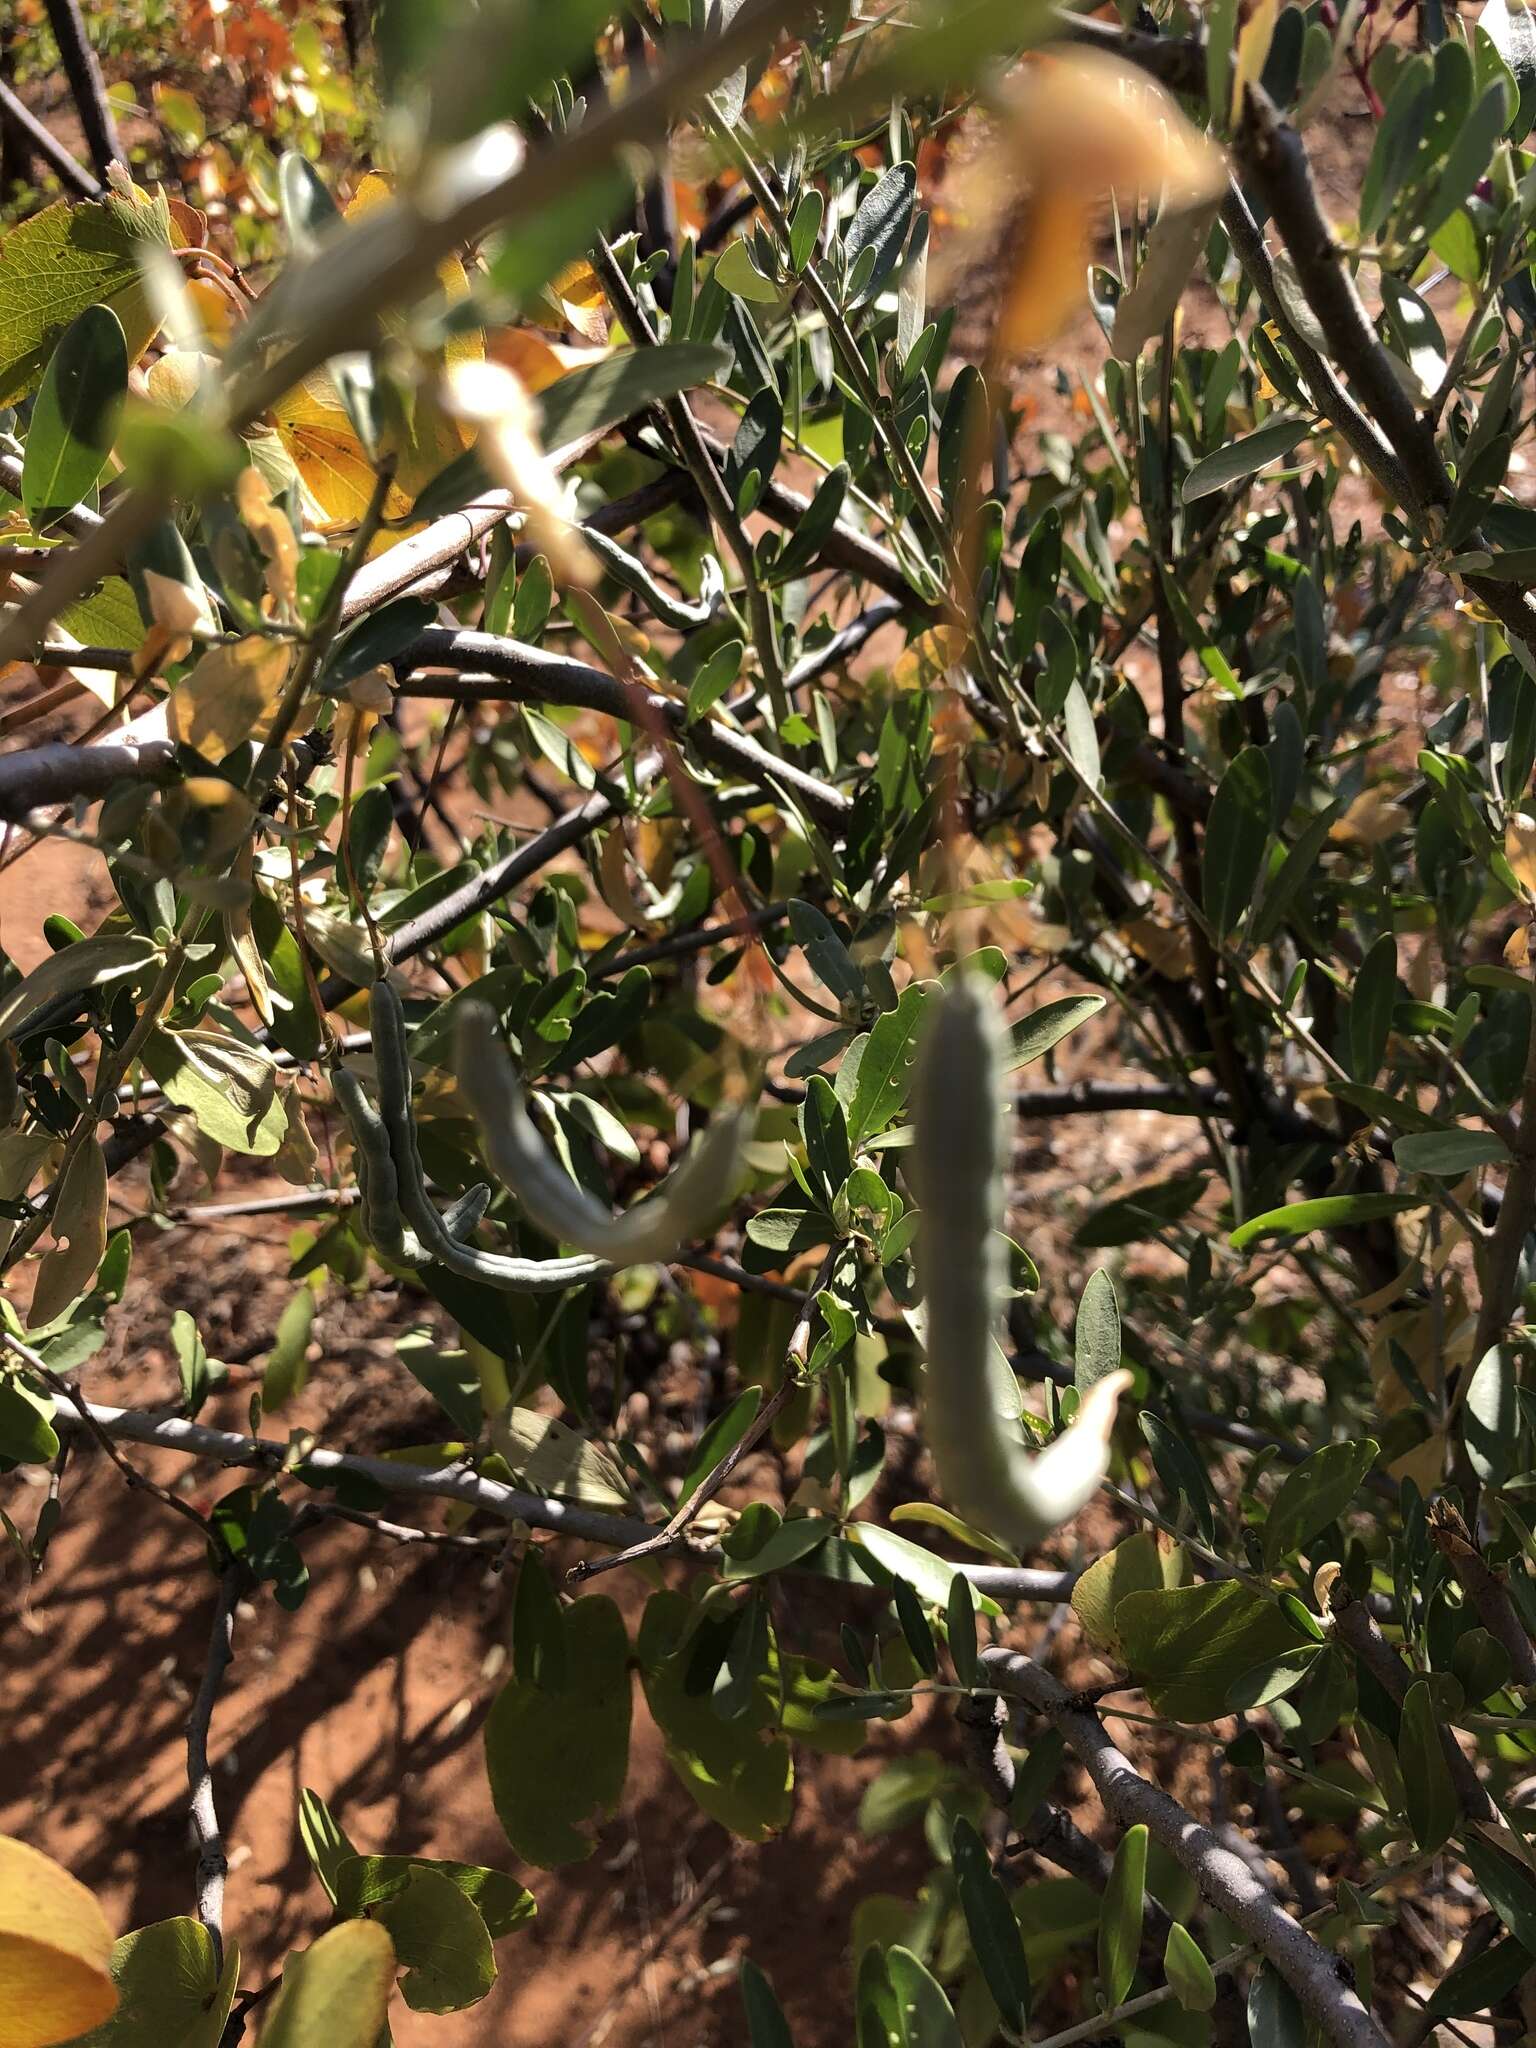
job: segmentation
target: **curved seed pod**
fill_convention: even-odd
[[[370,996],[370,1022],[380,1090],[380,1108],[398,1180],[400,1203],[406,1218],[418,1234],[427,1257],[455,1272],[507,1292],[556,1293],[604,1276],[612,1269],[606,1262],[588,1256],[540,1260],[512,1257],[471,1249],[451,1236],[427,1191],[410,1106],[410,1069],[403,1012],[398,995],[386,979],[374,982]]]
[[[442,1213],[443,1226],[451,1238],[461,1242],[467,1242],[485,1215],[491,1198],[491,1189],[488,1183],[476,1183]]]
[[[525,1095],[498,1034],[495,1016],[485,1005],[464,1004],[457,1045],[457,1076],[480,1125],[488,1162],[531,1219],[550,1234],[619,1265],[665,1262],[682,1246],[715,1225],[735,1189],[747,1127],[746,1111],[738,1106],[721,1111],[682,1163],[652,1192],[619,1217],[611,1216],[567,1176],[540,1136],[528,1112]]]
[[[992,986],[973,976],[947,990],[931,1011],[915,1077],[913,1177],[922,1206],[917,1245],[919,1276],[926,1306],[925,1427],[942,1491],[961,1514],[1022,1550],[1036,1544],[1084,1505],[1104,1476],[1118,1399],[1130,1376],[1116,1371],[1093,1385],[1067,1432],[1036,1455],[996,1411],[988,1371],[994,1325],[1007,1277],[1002,1237],[1007,1123],[1003,1110],[1006,1036]]]
[[[709,623],[719,609],[724,592],[724,578],[715,557],[706,555],[703,560],[700,598],[693,603],[681,599],[658,584],[643,563],[609,537],[588,526],[582,526],[582,537],[590,550],[621,585],[644,599],[654,616],[673,629],[681,631],[695,630]]]
[[[364,1232],[370,1243],[383,1253],[399,1258],[404,1252],[405,1232],[399,1204],[398,1182],[387,1131],[357,1075],[342,1065],[332,1069],[330,1076],[333,1096],[349,1127],[353,1139]]]

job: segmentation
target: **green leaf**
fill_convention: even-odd
[[[974,1954],[1005,2025],[1016,2034],[1023,2032],[1030,2015],[1031,1986],[1022,1937],[1007,1894],[992,1868],[991,1859],[979,1833],[967,1818],[957,1818],[952,1835],[952,1864],[959,1900]]]
[[[981,1681],[974,1604],[969,1583],[962,1573],[956,1572],[952,1578],[945,1608],[945,1634],[952,1664],[961,1686],[974,1687]]]
[[[313,1868],[333,1905],[338,1900],[338,1876],[341,1865],[358,1853],[321,1796],[306,1787],[300,1792],[298,1822],[300,1838]]]
[[[407,1871],[421,1869],[437,1873],[447,1879],[474,1905],[493,1942],[535,1916],[537,1908],[533,1895],[509,1874],[473,1863],[418,1857],[360,1858],[365,1865],[398,1866]]]
[[[998,1541],[938,1504],[926,1501],[901,1502],[891,1508],[889,1520],[893,1523],[920,1523],[939,1529],[953,1540],[985,1556],[1010,1565],[1015,1563],[1014,1553]]]
[[[896,2005],[900,2048],[964,2048],[961,2030],[943,1988],[914,1953],[899,1945],[890,1949],[885,1958]]]
[[[1487,1485],[1501,1487],[1512,1475],[1519,1460],[1520,1435],[1515,1358],[1510,1348],[1497,1344],[1486,1351],[1476,1367],[1466,1392],[1462,1431],[1468,1458],[1479,1478]]]
[[[1312,422],[1302,415],[1286,415],[1269,421],[1258,430],[1216,450],[1193,467],[1183,481],[1180,495],[1186,504],[1252,476],[1282,458],[1312,431]]]
[[[1299,1638],[1279,1608],[1236,1580],[1230,1580],[1157,1591],[1133,1591],[1116,1602],[1113,1618],[1128,1663],[1142,1682],[1155,1713],[1194,1724],[1223,1717],[1230,1685],[1242,1674],[1296,1646]]]
[[[1100,1987],[1107,2006],[1114,2007],[1124,2001],[1134,1980],[1144,1920],[1148,1829],[1140,1823],[1128,1829],[1118,1845],[1101,1906],[1098,1945],[1098,1966]]]
[[[1393,1145],[1394,1161],[1402,1171],[1428,1174],[1454,1179],[1480,1166],[1507,1164],[1510,1156],[1504,1142],[1493,1132],[1458,1126],[1453,1129],[1410,1134],[1396,1140]]]
[[[1397,944],[1392,934],[1383,933],[1370,948],[1358,972],[1351,992],[1348,1017],[1350,1069],[1357,1083],[1372,1084],[1376,1079],[1386,1049],[1397,992]]]
[[[141,255],[148,246],[171,244],[170,214],[164,198],[144,204],[115,195],[78,205],[59,202],[6,230],[0,277],[0,407],[15,405],[36,386],[61,335],[77,317],[95,307],[109,308],[123,328],[128,363],[136,362],[159,326],[143,283]]]
[[[395,1354],[417,1382],[433,1396],[453,1426],[455,1433],[471,1441],[479,1435],[486,1417],[479,1371],[466,1350],[440,1348],[429,1332],[417,1328],[396,1340]]]
[[[227,1149],[251,1156],[267,1157],[277,1152],[287,1129],[286,1109],[276,1085],[278,1071],[269,1054],[221,1032],[205,1029],[177,1032],[159,1028],[151,1032],[142,1049],[142,1062],[172,1104],[189,1112],[202,1134]]]
[[[1124,1246],[1156,1235],[1163,1227],[1182,1218],[1199,1201],[1208,1184],[1209,1176],[1200,1173],[1176,1176],[1114,1200],[1095,1209],[1074,1232],[1073,1241],[1078,1247],[1097,1249]]]
[[[631,1705],[628,1643],[623,1620],[612,1600],[594,1596],[578,1600],[565,1611],[565,1684],[545,1689],[519,1674],[501,1691],[493,1705],[485,1729],[486,1764],[493,1803],[506,1835],[519,1856],[546,1869],[590,1856],[595,1843],[576,1824],[613,1813],[622,1795],[628,1765]]]
[[[0,1043],[24,1036],[54,1005],[143,970],[156,958],[157,950],[148,937],[133,935],[89,937],[63,947],[14,984],[0,1001]]]
[[[689,687],[686,702],[686,723],[692,724],[704,717],[736,680],[740,673],[744,649],[741,640],[732,639],[722,645],[700,665]]]
[[[1277,1208],[1250,1219],[1230,1235],[1229,1243],[1239,1251],[1272,1230],[1292,1237],[1304,1235],[1315,1229],[1331,1230],[1376,1220],[1426,1206],[1422,1200],[1406,1194],[1365,1194],[1322,1197]]]
[[[1041,1057],[1070,1033],[1104,1008],[1105,998],[1098,995],[1077,995],[1063,998],[1047,1003],[1010,1027],[1010,1048],[1006,1058],[1005,1071],[1014,1072]]]
[[[176,2048],[219,2048],[241,1970],[239,1945],[226,1939],[222,1972],[216,1963],[211,1936],[201,1923],[186,1916],[146,1925],[121,1937],[114,1945],[109,1968],[119,1996],[118,2008],[105,2023],[73,2042],[70,2048],[144,2048],[153,2042]]]
[[[707,1693],[691,1692],[688,1682],[695,1641],[689,1632],[699,1615],[685,1596],[664,1591],[653,1595],[646,1607],[637,1644],[646,1699],[664,1741],[668,1763],[687,1791],[712,1818],[736,1835],[758,1843],[788,1824],[792,1808],[793,1764],[789,1744],[776,1729],[776,1715],[759,1687],[744,1710],[727,1721],[714,1711]],[[733,1615],[724,1622],[728,1631],[734,1627]]]
[[[330,1929],[306,1950],[289,1956],[279,1990],[264,2018],[259,2048],[376,2048],[384,2027],[395,1970],[394,1946],[386,1929],[372,1920],[350,1920]]]
[[[793,2038],[769,1979],[750,1958],[743,1958],[739,1972],[739,1985],[747,2019],[750,2048],[794,2048]]]
[[[1324,1654],[1315,1643],[1281,1652],[1238,1677],[1227,1690],[1228,1709],[1233,1712],[1246,1712],[1287,1696],[1293,1692],[1307,1679],[1319,1657]]]
[[[844,1071],[856,1056],[855,1079],[851,1100],[846,1104],[849,1135],[855,1146],[865,1138],[886,1128],[903,1108],[910,1089],[919,1028],[931,992],[913,983],[903,991],[894,1009],[883,1012],[867,1035],[855,1040],[844,1060]]]
[[[1254,1978],[1249,1991],[1247,2015],[1251,2048],[1306,2048],[1307,2030],[1303,2011],[1290,1987],[1269,1964],[1264,1964]]]
[[[1218,934],[1224,936],[1235,928],[1252,902],[1269,839],[1273,804],[1272,775],[1268,757],[1262,748],[1244,747],[1227,769],[1214,796],[1206,828],[1203,855],[1203,895],[1205,912]]]
[[[1489,1905],[1524,1948],[1536,1958],[1536,1874],[1468,1830],[1460,1851]]]
[[[750,1555],[732,1558],[723,1576],[733,1581],[758,1577],[796,1565],[814,1553],[835,1529],[835,1523],[820,1516],[795,1516],[783,1522]]]
[[[847,1534],[894,1578],[904,1579],[926,1603],[939,1607],[946,1605],[954,1572],[953,1563],[875,1523],[859,1522],[848,1525]],[[980,1611],[994,1615],[999,1611],[995,1602],[971,1587],[973,1598]]]
[[[707,382],[723,380],[730,370],[731,352],[715,343],[675,342],[651,348],[621,350],[598,363],[567,373],[538,395],[542,443],[552,450],[629,418],[649,406]]]
[[[804,950],[808,964],[822,985],[841,1002],[861,1003],[864,995],[864,981],[861,973],[835,929],[821,911],[807,901],[797,899],[789,904],[788,922],[795,941]]]
[[[1493,78],[1458,133],[1430,203],[1419,226],[1426,240],[1456,211],[1486,171],[1492,152],[1508,127],[1515,110],[1515,96],[1507,75]]]
[[[876,297],[898,262],[909,230],[914,207],[917,180],[914,164],[900,161],[885,172],[862,201],[849,228],[843,248],[846,275],[855,288],[847,303],[851,312]]]
[[[1513,1991],[1536,1965],[1536,1958],[1512,1937],[1506,1937],[1477,1955],[1458,1961],[1436,1988],[1424,2009],[1427,2016],[1436,2018],[1470,2016],[1495,2008]]]
[[[1118,1659],[1124,1654],[1115,1619],[1118,1603],[1130,1592],[1158,1592],[1183,1583],[1191,1574],[1190,1560],[1182,1547],[1148,1530],[1130,1535],[1087,1568],[1074,1583],[1071,1599],[1072,1608],[1089,1639]]]
[[[1266,1568],[1273,1573],[1282,1559],[1303,1546],[1344,1511],[1376,1461],[1381,1446],[1373,1439],[1327,1445],[1288,1472],[1272,1503],[1264,1525],[1263,1537]]]
[[[1186,2011],[1209,2012],[1217,1998],[1217,1984],[1209,1962],[1185,1926],[1176,1920],[1170,1922],[1164,1957],[1164,1972],[1180,2003]]]
[[[404,1971],[398,1989],[411,2010],[438,2014],[461,2010],[481,2000],[489,1991],[497,1975],[489,1931],[477,1907],[453,1879],[430,1863],[392,1857],[367,1857],[345,1864],[340,1872],[341,1910],[367,1915],[388,1930]]]
[[[317,1300],[309,1286],[303,1284],[286,1304],[279,1318],[272,1347],[263,1365],[262,1404],[266,1412],[279,1412],[307,1383],[307,1355]]]
[[[679,1505],[688,1498],[718,1461],[740,1441],[754,1421],[761,1406],[763,1389],[757,1385],[745,1389],[705,1430],[694,1450],[677,1499]]]
[[[52,1422],[54,1404],[50,1398],[37,1392],[13,1373],[0,1374],[0,1457],[18,1465],[49,1464],[59,1454],[60,1440]]]
[[[759,270],[753,260],[751,249],[745,240],[739,238],[730,242],[722,252],[714,267],[713,276],[721,290],[736,298],[759,304],[776,305],[782,295],[779,286]]]
[[[1100,1268],[1091,1275],[1084,1288],[1079,1304],[1074,1337],[1075,1356],[1074,1383],[1080,1393],[1084,1393],[1097,1382],[1120,1368],[1122,1352],[1121,1322],[1115,1288],[1107,1269]]]
[[[1442,1847],[1456,1827],[1461,1808],[1443,1748],[1440,1713],[1429,1684],[1421,1679],[1411,1685],[1403,1705],[1398,1747],[1409,1821],[1421,1851],[1430,1854]]]
[[[91,306],[70,324],[55,347],[36,398],[26,440],[22,485],[22,503],[35,529],[41,531],[93,490],[110,456],[127,388],[128,366],[127,346],[121,322],[108,306]]]

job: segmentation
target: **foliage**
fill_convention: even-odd
[[[1128,26],[991,0],[935,0],[878,24],[839,1],[609,7],[384,0],[365,39],[358,9],[192,8],[186,47],[152,0],[93,20],[111,76],[154,41],[132,161],[88,201],[17,185],[0,265],[1,654],[20,746],[0,759],[1,865],[52,835],[89,850],[113,897],[92,931],[57,913],[0,959],[0,1471],[46,1467],[86,1439],[199,1533],[215,1622],[189,1734],[197,1914],[111,1937],[88,1893],[31,1848],[0,1842],[0,2044],[377,2040],[392,1999],[432,2015],[484,1999],[560,1868],[590,1856],[626,1792],[633,1716],[649,1714],[683,1796],[748,1844],[783,1830],[820,1755],[861,1757],[864,1834],[922,1827],[928,1880],[853,1916],[850,2037],[876,2048],[1003,2039],[1378,2044],[1409,2008],[1521,2030],[1536,1966],[1536,1882],[1523,1810],[1536,1680],[1531,1351],[1535,1280],[1536,514],[1523,498],[1536,315],[1536,33],[1522,4],[1390,30],[1373,10],[1160,0]],[[485,1797],[523,1874],[355,1843],[313,1791],[295,1818],[332,1920],[267,1984],[241,1983],[207,1749],[243,1598],[304,1604],[310,1532],[332,1507],[389,1536],[395,1491],[514,1568],[510,1670],[484,1722]],[[132,1233],[108,1225],[112,1177],[134,1168],[143,1227],[216,1179],[307,1214],[261,1378],[209,1513],[134,1471],[133,1444],[197,1449],[182,1425],[231,1393],[192,1317],[174,1314],[180,1414],[96,1409],[88,1378],[131,1279]],[[325,1427],[262,1434],[306,1389],[315,1314],[384,1280],[413,1305],[398,1363],[443,1411],[437,1435],[385,1465]],[[1163,1119],[1165,1156],[1126,1186],[1110,1144],[1083,1143],[1062,1216],[1016,1172],[1019,1125],[1086,1114]],[[625,1420],[634,1329],[726,1361],[684,1460]],[[1370,128],[1347,220],[1324,220],[1307,145],[1341,103]],[[1071,1599],[1065,1690],[1009,1646],[1028,1603]],[[787,2048],[801,2008],[746,1957],[740,1983],[751,2042]],[[1207,1778],[1244,1806],[1251,1867],[1187,1812]],[[847,1618],[828,1642],[787,1641],[786,1602],[808,1580]],[[32,746],[63,682],[92,707],[65,749]],[[1104,339],[1074,372],[1039,360],[1084,307]],[[30,1529],[3,1523],[21,1573],[45,1569],[57,1490]],[[218,126],[194,90],[208,38],[226,40]],[[1420,1984],[1426,1903],[1450,1966]],[[629,1566],[628,1605],[583,1582]]]

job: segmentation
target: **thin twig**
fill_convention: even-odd
[[[608,1559],[578,1561],[567,1576],[576,1585],[608,1571],[669,1552],[682,1544],[693,1521],[725,1485],[742,1461],[757,1446],[803,1383],[817,1296],[830,1278],[841,1248],[832,1248],[803,1296],[801,1313],[787,1347],[781,1382],[769,1400],[761,1406],[743,1433],[690,1492],[663,1527]]]
[[[847,820],[851,800],[828,783],[766,751],[757,741],[711,717],[687,723],[685,705],[654,690],[635,689],[604,671],[562,655],[496,635],[432,627],[391,659],[399,678],[399,694],[441,697],[452,701],[505,700],[574,705],[634,724],[646,719],[691,742],[705,758],[772,795],[776,782],[791,793],[820,823],[836,827]],[[457,673],[455,684],[413,671],[450,670]]]
[[[1329,1596],[1330,1611],[1339,1637],[1400,1708],[1416,1676],[1387,1641],[1366,1606],[1352,1592],[1342,1574],[1334,1580]],[[1463,1811],[1469,1820],[1497,1822],[1497,1810],[1449,1726],[1439,1721],[1442,1750]]]
[[[1122,1829],[1141,1824],[1197,1883],[1202,1896],[1249,1940],[1287,1982],[1305,2010],[1334,2048],[1390,2048],[1389,2039],[1360,1999],[1341,1960],[1317,1944],[1230,1850],[1161,1788],[1146,1780],[1117,1748],[1094,1711],[1077,1700],[1028,1657],[1005,1649],[988,1649],[981,1656],[989,1680],[1047,1717],[1085,1768],[1107,1811]]]
[[[148,1492],[181,1518],[191,1522],[205,1540],[211,1540],[207,1521],[192,1505],[146,1475],[125,1458],[101,1418],[74,1385],[52,1370],[34,1348],[0,1325],[0,1344],[21,1360],[31,1374],[43,1381],[57,1398],[69,1403],[78,1416],[80,1427],[116,1465],[131,1489]],[[69,1416],[62,1414],[55,1417],[55,1425],[69,1426]]]
[[[99,199],[104,188],[96,177],[76,160],[43,123],[37,119],[8,84],[0,80],[0,113],[25,136],[26,141],[57,175],[62,183],[79,198]]]
[[[113,163],[125,161],[97,57],[87,35],[78,0],[47,0],[47,12],[97,177],[104,182]]]
[[[235,1610],[248,1582],[244,1568],[232,1562],[221,1572],[203,1675],[188,1718],[186,1740],[191,1829],[197,1853],[195,1878],[197,1914],[212,1943],[215,1972],[223,1971],[223,1900],[228,1861],[218,1816],[208,1749],[212,1716],[225,1675],[232,1660]]]
[[[61,1411],[54,1424],[61,1431],[132,1442],[230,1466],[278,1473],[299,1468],[309,1482],[332,1486],[349,1476],[370,1481],[385,1491],[418,1499],[446,1499],[559,1535],[619,1548],[654,1535],[653,1524],[521,1490],[483,1475],[467,1463],[418,1468],[388,1459],[313,1447],[296,1458],[289,1442],[219,1430],[172,1415],[93,1404],[84,1405],[82,1418]],[[952,1568],[999,1598],[1056,1604],[1069,1591],[1074,1574],[955,1563]],[[706,1562],[716,1553],[700,1550]]]
[[[1431,1538],[1448,1563],[1472,1603],[1484,1628],[1502,1645],[1509,1657],[1512,1677],[1517,1686],[1536,1688],[1536,1648],[1513,1603],[1505,1576],[1487,1563],[1458,1510],[1443,1496],[1428,1503],[1427,1514]]]

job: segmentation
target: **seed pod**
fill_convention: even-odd
[[[465,1004],[458,1029],[457,1076],[479,1122],[488,1163],[534,1222],[559,1241],[571,1243],[618,1266],[667,1261],[682,1246],[715,1225],[735,1189],[747,1124],[746,1111],[736,1106],[720,1111],[684,1161],[657,1188],[620,1217],[611,1216],[564,1172],[532,1123],[523,1089],[500,1040],[493,1012],[481,1004]]]
[[[370,1020],[380,1093],[379,1108],[387,1134],[405,1218],[419,1235],[426,1256],[454,1272],[508,1292],[543,1293],[560,1292],[605,1276],[612,1268],[602,1261],[588,1256],[540,1260],[512,1257],[472,1249],[453,1238],[428,1194],[410,1106],[411,1078],[403,1011],[397,994],[386,978],[374,982],[370,997]]]
[[[443,1212],[442,1219],[443,1225],[449,1236],[459,1242],[468,1242],[486,1213],[491,1197],[491,1189],[487,1183],[476,1183]]]
[[[1130,1375],[1112,1372],[1086,1394],[1071,1428],[1038,1455],[1031,1455],[1018,1432],[996,1409],[988,1373],[994,1326],[1007,1277],[1002,1236],[1007,1129],[1004,1111],[1006,1036],[992,986],[974,975],[950,987],[932,1006],[915,1078],[913,1178],[922,1205],[916,1252],[926,1314],[925,1427],[942,1492],[965,1517],[1023,1550],[1035,1545],[1085,1504],[1104,1476],[1118,1399]]]
[[[403,1254],[405,1233],[399,1205],[398,1183],[386,1129],[356,1074],[342,1065],[331,1070],[332,1094],[352,1133],[364,1233],[371,1244],[386,1255],[398,1257]]]

